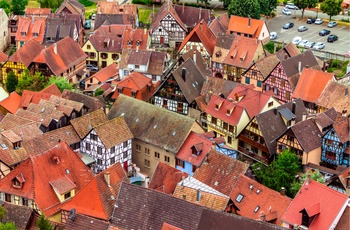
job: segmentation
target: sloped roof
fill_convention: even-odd
[[[240,174],[245,174],[249,166],[249,165],[243,162],[237,160],[218,152],[211,150],[208,156],[208,163],[202,163],[201,167],[197,168],[194,174],[194,178],[208,185],[222,193],[228,196],[230,195]]]
[[[271,220],[267,222],[269,222],[278,225],[282,224],[280,219],[284,212],[287,208],[292,200],[292,199],[286,196],[282,195],[278,192],[271,189],[244,175],[241,174],[238,179],[236,183],[230,196],[233,201],[238,208],[237,214],[246,217],[257,220],[259,220],[262,215],[265,215],[266,220]],[[243,196],[240,202],[236,199],[239,195]],[[259,207],[258,211],[254,212],[257,207]]]
[[[28,6],[25,10],[25,14],[28,15],[49,15],[51,13],[51,9],[49,8],[28,8]]]
[[[0,52],[0,63],[3,63],[8,60],[8,56],[4,53],[1,51]]]
[[[96,18],[94,23],[94,29],[95,31],[101,27],[102,26],[113,26],[117,25],[125,27],[129,27],[131,28],[135,23],[135,19],[134,21],[135,16],[131,14],[96,14]]]
[[[309,68],[304,68],[302,72],[297,85],[293,93],[293,98],[301,98],[303,101],[315,103],[324,89],[328,82],[329,81],[333,78],[334,74],[321,71],[322,70],[317,70]]]
[[[253,36],[253,38],[255,38],[259,36],[263,27],[263,25],[266,23],[262,20],[261,20],[250,18],[231,15],[230,17],[230,21],[228,27],[228,31],[232,31],[236,33],[240,33],[249,34]]]
[[[209,77],[207,76],[212,76],[212,72],[208,65],[201,54],[197,49],[191,49],[182,55],[182,59],[185,61],[190,58],[191,59],[194,61],[197,67],[202,74],[204,76]]]
[[[340,113],[344,110],[350,111],[350,86],[347,86],[343,84],[337,82],[329,81],[326,85],[316,102],[316,104],[325,108],[329,108],[334,107],[337,112]]]
[[[251,65],[255,65],[258,69],[262,75],[264,79],[268,77],[270,74],[280,62],[280,61],[274,53],[273,55],[272,55],[265,57],[264,58],[259,60],[253,64]]]
[[[10,113],[7,113],[3,119],[1,120],[0,125],[0,130],[6,130],[11,129],[18,126],[28,124],[33,122],[32,120],[26,119],[15,115]]]
[[[173,194],[178,183],[185,178],[188,177],[188,174],[166,164],[162,162],[158,162],[157,166],[151,178],[148,188],[156,190],[160,192],[163,192],[167,194]]]
[[[337,118],[333,126],[334,129],[337,134],[338,138],[340,139],[341,143],[349,142],[350,140],[350,117],[342,117],[344,116]]]
[[[215,46],[216,38],[212,32],[209,28],[206,22],[205,22],[203,18],[194,28],[185,38],[182,42],[180,48],[179,46],[179,51],[180,51],[186,46],[187,42],[201,42],[205,48],[208,52],[210,56],[213,54],[214,46]]]
[[[117,64],[113,62],[113,63],[106,67],[102,69],[90,77],[85,80],[85,82],[88,82],[89,79],[94,78],[98,80],[98,81],[102,83],[117,76],[118,76],[119,71],[118,66]]]
[[[81,213],[75,213],[74,218],[74,220],[68,219],[70,218],[67,219],[65,224],[64,229],[68,230],[83,229],[106,230],[112,230],[109,225],[109,222],[95,218],[91,218],[91,217],[84,215],[79,214]]]
[[[343,194],[324,185],[312,180],[310,180],[307,184],[307,180],[302,186],[289,206],[285,212],[282,217],[282,221],[292,225],[294,224],[301,225],[302,223],[302,215],[301,211],[305,209],[314,205],[319,204],[321,208],[320,212],[313,220],[310,224],[308,229],[312,230],[317,229],[330,229],[336,227],[331,225],[340,213],[342,209],[346,204],[347,200],[346,194]]]
[[[5,202],[1,204],[4,209],[5,207],[6,213],[2,219],[3,223],[13,222],[18,230],[23,230],[28,229],[29,226],[31,221],[32,215],[34,213],[32,208],[25,206],[21,206]]]
[[[177,14],[184,24],[185,24],[187,28],[192,28],[196,26],[199,22],[203,20],[208,24],[215,18],[211,13],[211,9],[204,9],[190,6],[180,5],[173,5],[174,8]]]
[[[88,96],[84,94],[75,92],[68,90],[65,89],[62,93],[62,98],[65,98],[74,101],[83,103],[85,107],[87,107],[89,112],[91,112],[105,107],[105,104],[98,99],[94,97]]]
[[[61,93],[59,89],[56,84],[53,83],[42,90],[39,92],[46,93],[57,96],[59,96],[60,98],[61,94]]]
[[[198,125],[194,119],[156,106],[140,100],[120,94],[118,98],[113,105],[108,114],[108,118],[112,119],[116,117],[123,116],[131,131],[135,138],[154,145],[173,153],[177,153],[182,144],[193,128]],[[181,126],[177,125],[181,123]],[[169,138],[170,134],[172,138]]]
[[[210,23],[209,28],[216,38],[217,37],[219,36],[219,35],[227,33],[227,31],[221,23],[219,19],[217,18],[219,17],[216,18]]]
[[[49,38],[56,42],[61,39],[67,36],[71,37],[73,39],[77,42],[78,37],[76,33],[78,31],[77,24],[76,20],[72,18],[60,17],[50,17],[52,18],[48,18],[46,25],[46,32],[44,40],[44,45],[49,47],[52,43],[52,41],[47,39],[49,39]]]
[[[40,17],[28,16],[26,17],[20,17],[18,23],[18,30],[17,30],[15,39],[18,43],[20,41],[27,42],[31,40],[34,40],[40,43],[42,43],[44,39],[45,30],[46,22],[46,18],[44,17]],[[25,33],[24,35],[22,34]]]
[[[14,115],[19,107],[20,102],[21,98],[21,96],[14,91],[5,99],[1,101],[0,102],[0,106],[1,106],[11,113]]]
[[[122,181],[127,182],[127,178],[125,172],[120,163],[116,163],[111,166],[107,169],[96,175],[86,186],[81,189],[79,193],[64,205],[61,209],[68,211],[75,208],[77,213],[104,220],[109,220],[112,215],[115,202],[115,200],[118,196],[119,191]],[[109,175],[110,181],[110,185],[109,187],[104,176]]]
[[[110,1],[108,2],[98,2],[97,5],[97,11],[98,13],[107,14],[132,14],[137,15],[138,11],[137,5],[131,4],[120,4],[116,1]]]
[[[14,53],[14,54],[9,57],[8,61],[12,62],[16,62],[23,63],[26,67],[30,67],[29,66],[34,59],[45,47],[34,39],[32,39],[27,42]]]
[[[65,9],[63,8],[67,8],[72,14],[80,14],[85,11],[85,9],[84,5],[78,2],[78,0],[64,0],[63,2],[56,11],[56,13],[59,13]]]
[[[296,48],[298,47],[291,42],[290,42],[275,53],[278,59],[280,60],[287,59],[291,57],[296,56],[302,53],[301,52],[298,48]]]
[[[148,42],[149,36],[149,31],[146,29],[140,29],[128,28],[124,31],[123,38],[123,45],[122,43],[123,48],[130,48],[134,49],[138,48],[140,50],[145,50],[148,48],[149,40]],[[131,41],[131,45],[128,44],[130,44],[129,41]],[[129,6],[127,5],[123,4],[126,6]]]
[[[51,182],[67,175],[68,179],[75,182],[76,192],[79,192],[81,188],[85,186],[93,177],[93,176],[89,169],[80,159],[76,153],[72,151],[70,147],[65,142],[61,142],[51,149],[42,154],[27,159],[20,164],[5,177],[2,179],[2,183],[0,185],[0,191],[10,194],[15,195],[34,200],[44,215],[48,217],[59,211],[60,206],[62,205],[50,184]],[[22,173],[25,181],[20,189],[12,187],[12,180],[17,174]],[[54,161],[53,157],[58,157],[59,163]],[[50,171],[46,169],[50,167]]]
[[[73,109],[77,112],[80,112],[82,109],[84,105],[83,103],[74,101],[72,100],[66,99],[55,95],[51,95],[49,99],[47,101],[55,105],[55,107],[59,110],[63,107],[69,107]],[[42,100],[38,103],[40,104],[43,100]],[[62,111],[64,111],[63,109]]]
[[[91,128],[95,127],[99,125],[108,121],[108,118],[104,111],[100,109],[94,111],[84,115],[78,118],[72,119],[70,122],[73,127],[81,139],[85,138],[86,135],[90,132]]]
[[[122,143],[133,138],[133,136],[124,119],[123,116],[120,116],[98,125],[94,127],[93,128],[101,141],[104,145],[106,149],[108,149],[112,147]]]
[[[181,147],[179,151],[176,155],[176,158],[190,163],[191,164],[197,167],[199,167],[202,163],[205,157],[208,153],[211,148],[212,144],[211,140],[205,137],[194,132],[191,132]],[[196,151],[200,151],[199,155],[194,155],[193,152],[192,148],[197,145],[201,145],[201,149]]]
[[[333,107],[328,110],[322,113],[317,114],[316,118],[315,116],[315,121],[321,128],[325,128],[328,127],[333,124],[336,119],[338,115],[335,109]]]
[[[30,103],[38,104],[42,99],[47,100],[49,99],[52,94],[48,93],[31,91],[29,90],[24,90],[22,94],[22,96],[19,104],[19,108],[24,108],[28,107]]]
[[[152,51],[151,54],[148,65],[148,68],[146,72],[147,74],[163,76],[163,71],[165,71],[165,67],[164,64],[168,57],[166,52],[162,52]],[[130,58],[129,59],[130,61]]]
[[[67,36],[54,44],[42,50],[41,53],[36,56],[32,62],[39,63],[43,63],[47,64],[51,71],[57,76],[76,65],[85,60],[88,57],[78,44],[71,38]]]

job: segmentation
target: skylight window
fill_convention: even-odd
[[[245,197],[241,194],[238,194],[237,199],[236,197],[236,201],[240,203],[243,199]]]
[[[261,207],[257,206],[254,211],[256,213],[260,208]]]
[[[6,144],[2,143],[1,145],[2,149],[6,149],[7,148]]]

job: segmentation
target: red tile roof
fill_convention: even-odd
[[[46,93],[60,97],[61,97],[61,93],[59,89],[56,84],[52,84],[48,86],[42,90],[41,91],[42,93]]]
[[[115,202],[115,200],[118,196],[120,186],[122,181],[127,182],[127,178],[125,172],[120,163],[116,163],[94,177],[79,193],[64,205],[61,209],[69,211],[75,207],[77,213],[105,220],[109,220],[112,214]],[[109,174],[110,181],[110,186],[108,186],[105,177]]]
[[[188,42],[200,42],[203,44],[205,48],[208,52],[210,56],[213,54],[214,47],[216,42],[216,38],[212,32],[209,28],[207,24],[204,20],[201,20],[196,26],[186,37],[182,42],[180,48],[179,46],[179,51],[180,51],[185,47]]]
[[[139,50],[144,50],[148,49],[149,39],[149,31],[146,29],[140,29],[126,28],[123,35],[123,39],[122,48],[130,48],[135,49],[138,47]],[[131,44],[128,42],[131,41]]]
[[[350,141],[350,117],[340,116],[342,117],[338,117],[333,125],[334,130],[336,133],[342,144]]]
[[[107,81],[108,80],[116,77],[119,75],[119,71],[118,66],[116,63],[113,63],[108,66],[102,69],[95,74],[85,80],[86,83],[87,81],[88,83],[89,79],[94,78],[98,80],[98,81],[102,83]]]
[[[315,181],[310,180],[308,184],[305,182],[281,218],[283,222],[293,225],[295,224],[300,225],[302,224],[302,215],[301,211],[305,208],[309,215],[317,213],[319,210],[319,213],[314,219],[311,223],[308,229],[310,230],[329,229],[336,227],[331,225],[333,224],[337,217],[346,206],[347,199],[347,195],[339,192]],[[319,204],[320,209],[318,210],[316,209]]]
[[[8,56],[4,53],[1,51],[0,52],[0,63],[4,63],[7,59],[8,61]]]
[[[204,136],[197,134],[198,133],[191,132],[176,155],[176,158],[190,163],[198,167],[202,164],[203,160],[208,153],[211,148],[212,144],[211,140],[210,140]],[[192,150],[196,145],[200,145],[201,149],[199,150],[200,152],[198,156],[193,154],[193,150]]]
[[[101,1],[97,3],[97,12],[101,13],[102,14],[132,14],[136,15],[138,14],[138,10],[137,5],[129,4],[120,4],[116,1],[112,1],[102,2]]]
[[[238,33],[242,33],[249,34],[253,36],[253,38],[259,37],[259,36],[264,24],[264,21],[255,19],[231,15],[229,25],[228,27],[228,31]],[[250,19],[250,26],[248,26],[249,21]]]
[[[149,189],[153,189],[168,194],[173,194],[178,183],[183,179],[188,177],[188,174],[168,165],[162,162],[158,162],[157,166],[151,178],[150,184],[149,185]]]
[[[51,149],[40,155],[29,158],[21,163],[5,177],[2,179],[2,183],[0,185],[0,191],[6,193],[23,197],[29,199],[34,200],[38,207],[43,213],[47,217],[57,213],[62,205],[50,183],[62,177],[68,177],[76,186],[75,192],[79,192],[93,177],[93,176],[88,167],[84,164],[76,153],[72,151],[70,147],[65,142],[61,142]],[[12,185],[12,180],[21,172],[25,180],[21,188],[14,188]]]
[[[21,96],[15,92],[12,92],[8,97],[0,102],[0,106],[1,106],[11,113],[14,114],[16,113],[17,109],[18,109],[20,104]]]
[[[51,9],[49,8],[27,8],[25,9],[25,13],[28,17],[28,15],[49,15],[51,13]]]
[[[304,101],[315,103],[319,97],[329,81],[333,78],[334,74],[332,73],[323,72],[323,71],[310,68],[304,68],[302,72],[296,87],[293,94],[293,98],[300,98]]]
[[[169,224],[165,222],[164,222],[162,226],[162,229],[160,230],[182,230],[182,229]]]
[[[45,47],[34,39],[31,40],[27,42],[12,55],[9,57],[8,61],[12,62],[16,62],[23,63],[26,67],[30,67],[29,66],[33,60]]]
[[[203,163],[200,167],[196,169],[194,177],[200,181],[210,186],[220,192],[228,196],[230,195],[238,179],[240,174],[245,174],[249,166],[249,165],[243,162],[237,160],[218,152],[211,150],[208,156],[207,162]]]
[[[15,37],[16,42],[19,41],[27,42],[32,39],[42,44],[44,37],[46,21],[46,18],[42,17],[35,17],[29,16],[27,17],[20,17],[19,20],[18,25],[18,29],[16,33],[16,39]],[[34,36],[35,32],[38,36]],[[23,33],[25,33],[24,37]]]
[[[277,192],[271,189],[244,175],[240,175],[230,196],[231,198],[239,209],[236,214],[253,219],[260,219],[263,214],[267,219],[271,219],[268,222],[280,225],[281,221],[280,219],[282,215],[289,205],[291,203],[292,199]],[[242,200],[238,203],[237,198],[240,194],[243,196]],[[255,212],[255,209],[258,207],[260,208]]]

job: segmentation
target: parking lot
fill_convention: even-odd
[[[340,54],[344,54],[350,50],[350,32],[348,26],[337,25],[336,27],[332,28],[328,28],[326,20],[322,25],[310,24],[306,24],[307,16],[303,19],[299,16],[295,16],[295,12],[292,12],[292,15],[285,15],[281,13],[281,9],[279,9],[279,15],[274,18],[267,21],[267,25],[270,32],[277,32],[277,37],[276,41],[288,43],[291,42],[294,37],[298,36],[305,40],[316,42],[324,42],[325,46],[324,50],[327,51]],[[322,29],[327,29],[331,31],[331,34],[334,34],[338,36],[338,41],[331,43],[326,42],[329,35],[325,36],[320,36],[319,33]],[[288,22],[294,22],[294,27],[289,29],[282,29],[283,25]],[[298,26],[306,26],[309,30],[302,32],[298,32]]]

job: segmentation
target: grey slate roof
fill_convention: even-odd
[[[106,105],[96,98],[82,94],[83,93],[78,93],[71,91],[65,89],[62,94],[62,98],[68,99],[74,101],[83,103],[85,107],[89,109],[89,112],[91,112],[101,108],[104,108],[105,106]]]
[[[308,119],[298,123],[291,127],[292,130],[299,143],[305,152],[308,153],[317,148],[321,147],[322,141],[322,134],[313,119]]]
[[[107,115],[110,120],[119,116],[123,116],[131,131],[135,138],[162,148],[173,153],[177,153],[183,143],[194,125],[198,125],[194,119],[156,106],[137,99],[120,94]]]
[[[6,203],[1,202],[1,206],[6,209],[6,213],[3,219],[2,218],[2,223],[11,222],[13,222],[18,230],[24,230],[29,228],[30,223],[33,212],[33,211],[34,210],[29,207],[25,206],[20,206],[12,204],[6,202]]]

